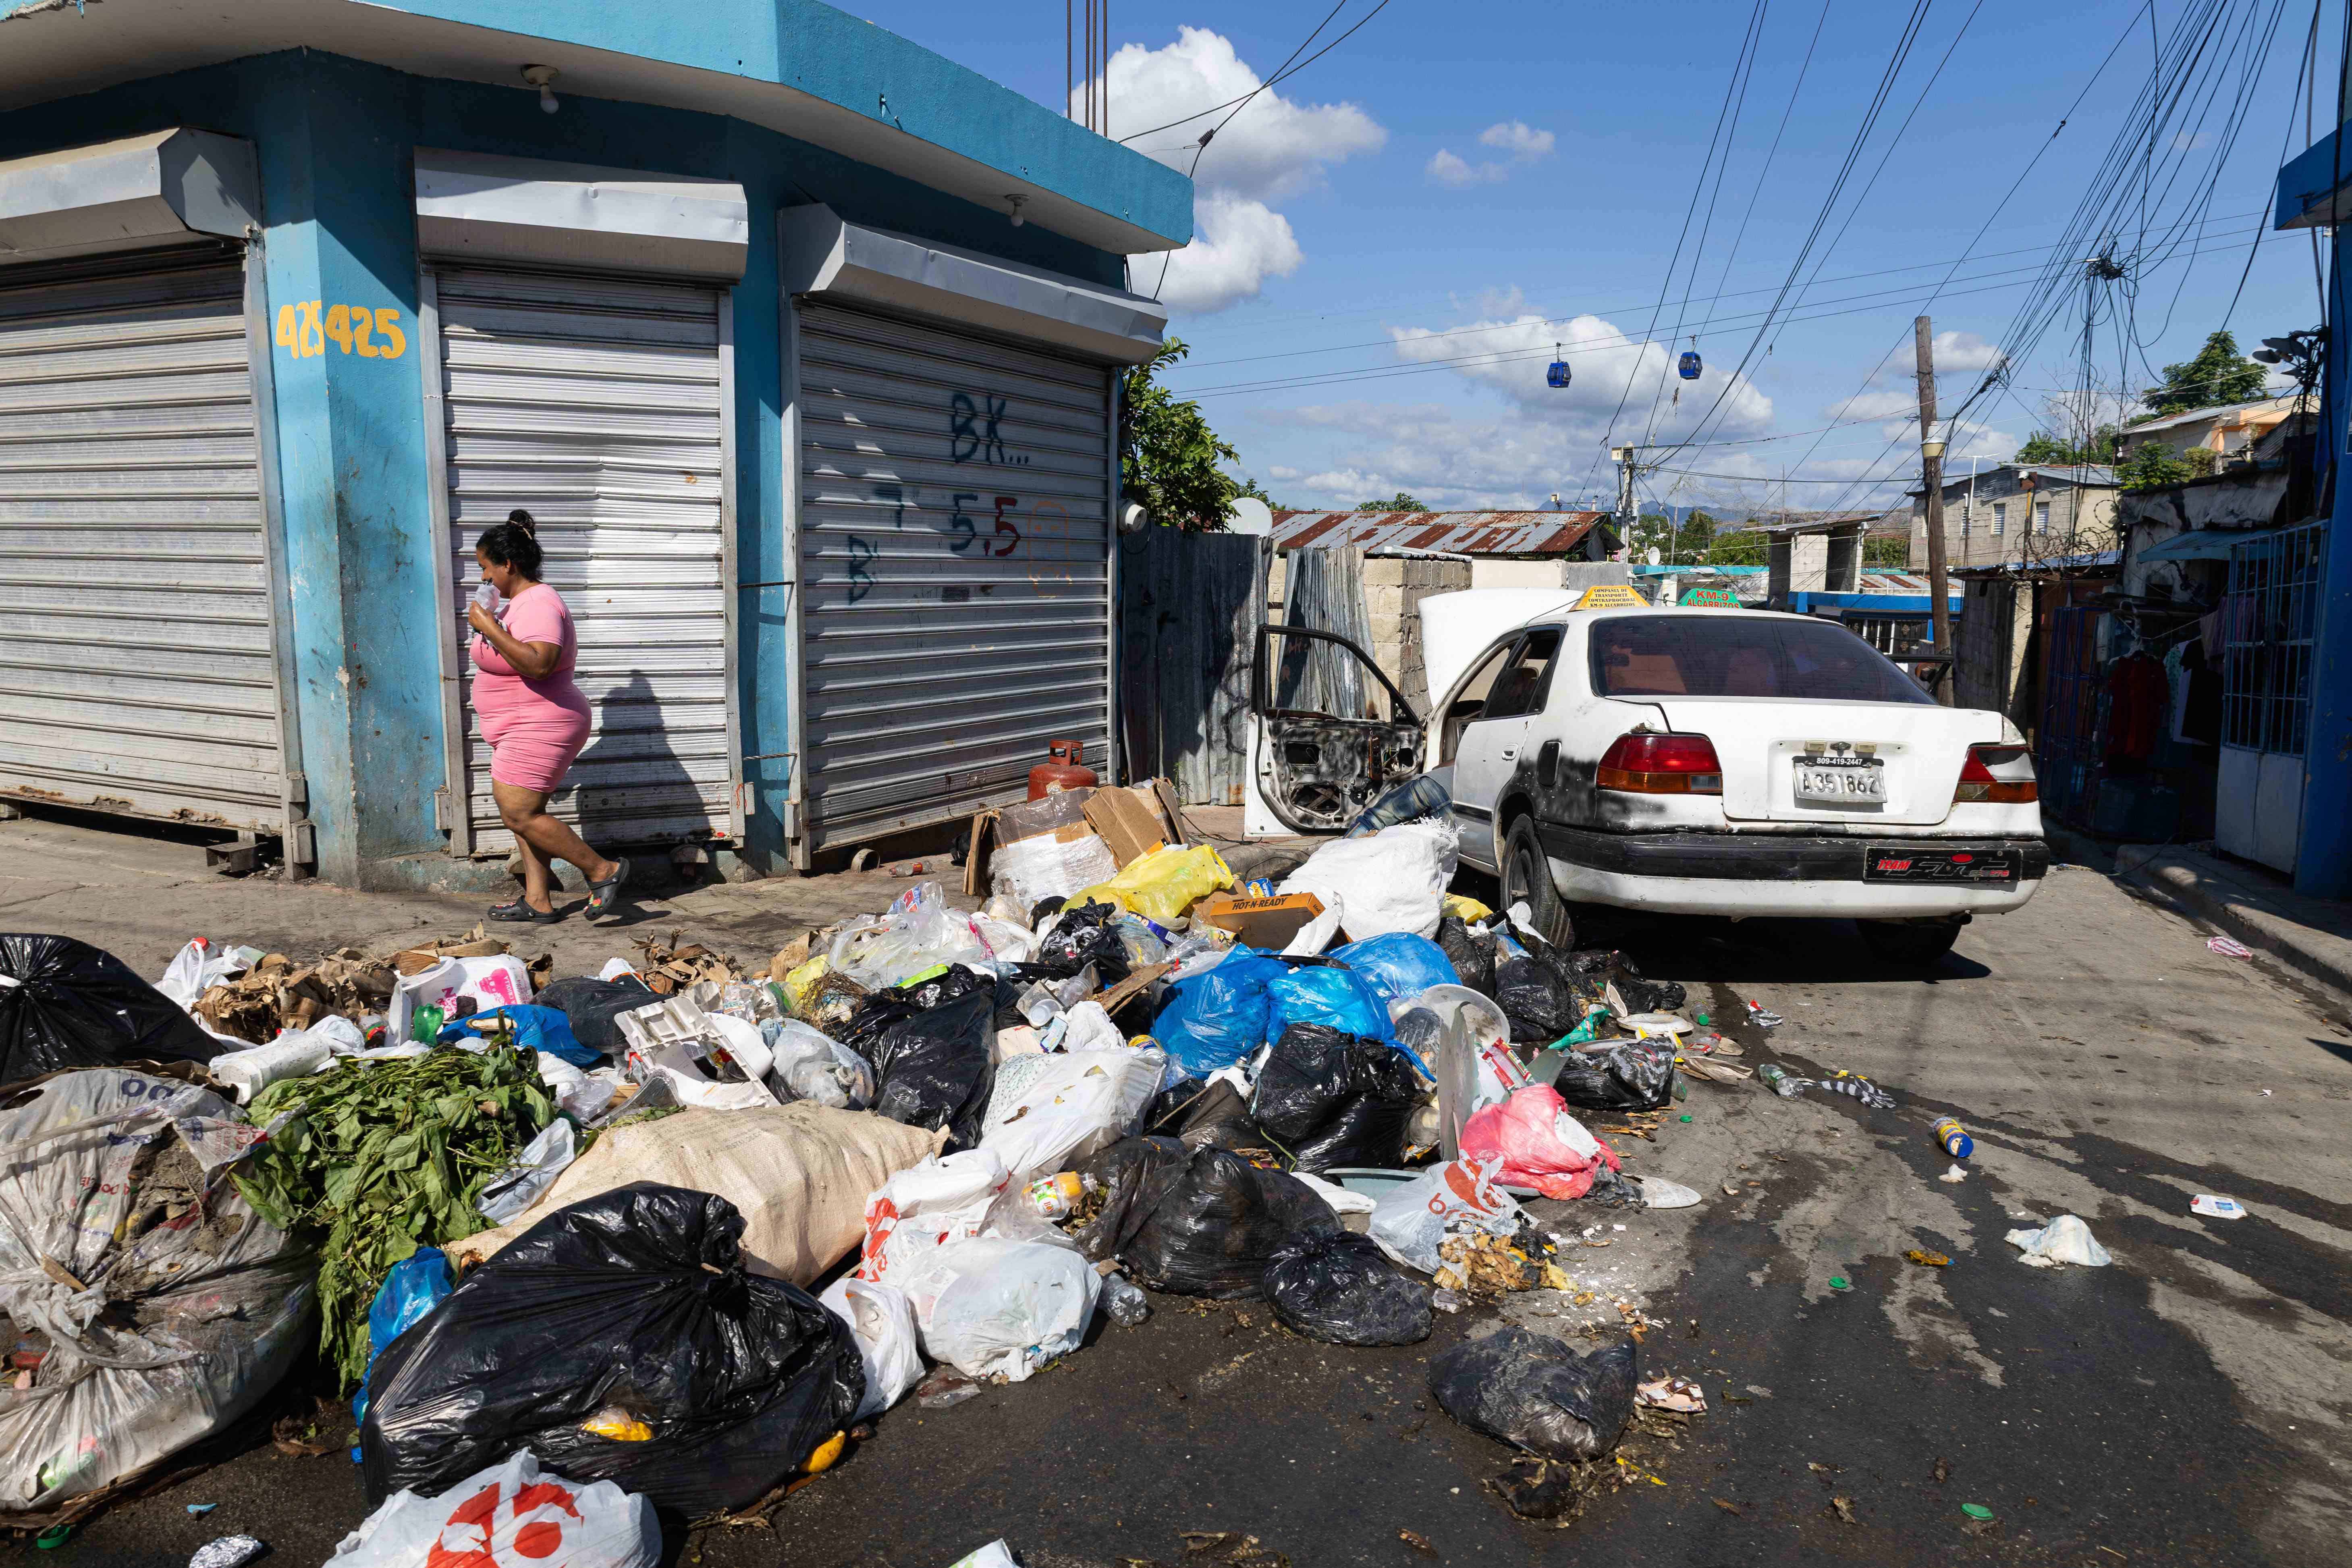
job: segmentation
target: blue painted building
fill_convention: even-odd
[[[506,851],[469,704],[462,626],[479,530],[526,508],[575,620],[595,731],[557,805],[602,847],[708,842],[754,875],[789,868],[826,849],[1013,798],[1048,740],[1068,735],[1116,767],[1117,375],[1159,346],[1165,314],[1126,287],[1128,258],[1190,237],[1190,182],[1011,91],[814,0],[709,0],[687,7],[446,0],[0,1],[0,794],[283,835],[290,859],[352,886],[462,885],[495,872]]]

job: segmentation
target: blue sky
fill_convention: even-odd
[[[1171,384],[1196,395],[1248,470],[1289,505],[1342,505],[1402,489],[1441,507],[1522,506],[1609,494],[1604,437],[1660,447],[1644,500],[1767,509],[1786,494],[1791,507],[1888,503],[1899,487],[1866,481],[1916,467],[1916,435],[1898,417],[1911,401],[1911,318],[1933,316],[1947,410],[1976,385],[2053,258],[2066,264],[2066,288],[2033,349],[1953,435],[1956,457],[2006,458],[2059,397],[2082,386],[2083,261],[2094,247],[2058,245],[2153,75],[2149,17],[2169,58],[2183,27],[2219,16],[2203,58],[2229,64],[2189,94],[2108,191],[2103,224],[2130,275],[2096,291],[2092,378],[2109,391],[2147,385],[2154,367],[2189,357],[2231,304],[2280,161],[2305,144],[2298,80],[2313,13],[2308,0],[1929,1],[1913,47],[1780,320],[1759,342],[1757,330],[1815,223],[1903,32],[1910,6],[1852,0],[1769,0],[1721,182],[1692,202],[1756,5],[1700,0],[1629,6],[1393,0],[1358,33],[1255,101],[1199,153],[1196,246],[1169,264],[1164,293],[1193,355]],[[1194,2],[1175,7],[1113,6],[1112,130],[1123,136],[1235,95],[1276,68],[1328,7]],[[862,15],[1050,104],[1063,96],[1062,22],[1048,5],[982,8],[921,0],[869,0]],[[2242,345],[2318,320],[2309,238],[2266,232],[2230,322]],[[2332,110],[2341,0],[2326,0],[2319,24],[2322,129]],[[1196,121],[1134,143],[1185,169]],[[1565,393],[1542,384],[1553,341],[1569,342],[1577,377]],[[1696,330],[1706,373],[1686,384],[1665,370]],[[1658,326],[1650,322],[1686,217],[1692,226]],[[1324,40],[1370,12],[1376,0],[1347,0]],[[1160,258],[1136,258],[1134,286],[1160,288]],[[2234,96],[2246,103],[2234,145],[2226,142]],[[2267,64],[2243,76],[2268,30]]]

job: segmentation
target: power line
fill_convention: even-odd
[[[1379,0],[1372,11],[1313,55],[1291,68],[1289,60],[1248,92],[1224,102],[1162,124],[1117,139],[1121,144],[1213,114],[1222,110],[1241,105],[1289,75],[1295,75],[1338,46],[1384,9],[1390,0]],[[1297,48],[1302,49],[1314,39],[1346,4],[1346,0],[1339,0],[1331,12]],[[1294,49],[1291,59],[1296,59],[1299,50]]]

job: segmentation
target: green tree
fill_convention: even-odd
[[[1262,500],[1271,510],[1279,511],[1292,510],[1284,503],[1275,500],[1259,483],[1255,478],[1245,474],[1240,479],[1235,499],[1245,497]]]
[[[2200,463],[2158,442],[2147,441],[2134,448],[2116,470],[2120,488],[2126,492],[2143,491],[2176,485],[2210,471],[2210,463]]]
[[[1769,547],[1766,536],[1759,530],[1742,529],[1718,534],[1715,540],[1709,563],[1719,565],[1761,566],[1768,564]]]
[[[2112,460],[2117,431],[2115,426],[2102,425],[2095,429],[2087,443],[2077,445],[2047,431],[2037,429],[2013,456],[2014,462],[2057,467],[2103,465]]]
[[[1396,512],[1425,512],[1433,510],[1407,492],[1400,490],[1388,500],[1372,500],[1360,502],[1355,510],[1360,512],[1379,513]]]
[[[1907,534],[1872,532],[1864,534],[1863,565],[1872,567],[1905,567],[1908,565],[1910,542]]]
[[[1702,509],[1695,509],[1673,532],[1669,560],[1676,563],[1706,562],[1716,542],[1718,521]]]
[[[2267,378],[2264,367],[2240,354],[2233,335],[2225,329],[2211,333],[2193,360],[2163,367],[2163,384],[2142,391],[2141,397],[2150,418],[2262,398]]]
[[[1190,353],[1186,342],[1171,337],[1150,361],[1129,373],[1123,384],[1120,421],[1122,488],[1126,498],[1142,505],[1155,523],[1198,531],[1223,530],[1233,498],[1244,492],[1243,485],[1220,465],[1239,461],[1237,451],[1212,430],[1195,401],[1180,399],[1158,382],[1158,374]]]

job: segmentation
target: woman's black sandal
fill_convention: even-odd
[[[487,912],[487,919],[497,921],[531,923],[555,923],[564,918],[564,911],[557,907],[542,912],[530,906],[525,900],[519,898],[511,902],[493,906]]]
[[[629,880],[631,862],[624,857],[617,863],[619,869],[609,879],[588,882],[589,898],[584,908],[586,916],[593,919],[614,913],[619,906],[621,888]]]

